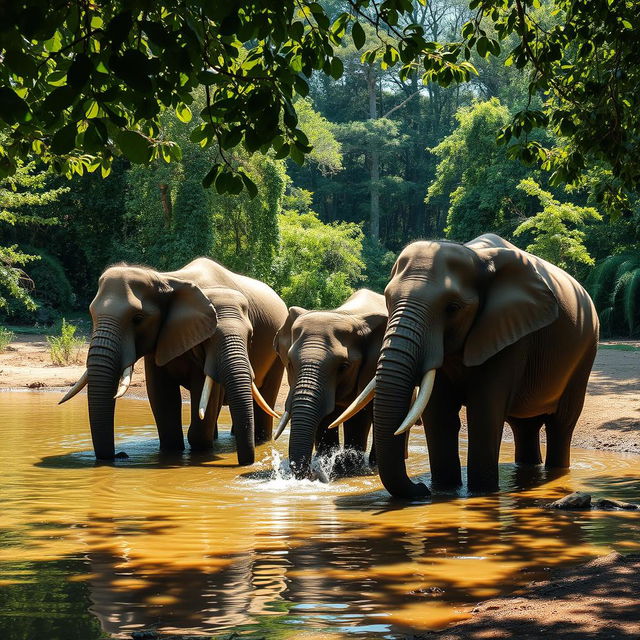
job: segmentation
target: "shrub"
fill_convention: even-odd
[[[620,254],[609,257],[597,265],[590,275],[586,284],[598,311],[602,325],[602,333],[607,336],[626,335],[630,337],[636,336],[640,331],[640,254]]]
[[[84,340],[75,336],[77,327],[69,323],[63,318],[59,336],[48,336],[47,339],[49,346],[50,355],[53,363],[57,365],[67,365],[79,362],[79,351],[84,343]]]
[[[0,352],[4,351],[7,346],[11,343],[14,337],[14,333],[5,327],[0,327]]]

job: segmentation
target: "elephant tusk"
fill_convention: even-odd
[[[416,399],[400,427],[396,430],[394,435],[400,435],[409,429],[415,424],[422,414],[428,403],[433,389],[435,379],[436,371],[433,369],[426,372],[422,379]]]
[[[251,387],[253,398],[263,411],[272,417],[278,419],[281,417],[275,410],[271,408],[264,398],[263,398],[254,382],[252,380],[252,385]]]
[[[203,420],[205,416],[214,382],[214,381],[211,377],[207,375],[205,379],[201,395],[199,406],[199,410],[198,414],[201,420]]]
[[[88,381],[88,372],[89,371],[85,370],[81,377],[71,388],[65,395],[57,404],[61,404],[67,401],[73,397],[83,389],[87,385]]]
[[[129,387],[131,382],[133,370],[133,366],[131,365],[124,369],[120,379],[119,386],[117,392],[114,397],[115,400],[121,397],[125,394]]]
[[[365,406],[373,399],[375,392],[375,377],[366,386],[362,391],[339,417],[334,420],[327,428],[334,428],[353,416]]]
[[[274,436],[274,440],[277,440],[284,431],[290,419],[290,415],[289,411],[285,411],[278,425],[276,432]]]

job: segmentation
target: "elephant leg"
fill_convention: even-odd
[[[595,347],[585,358],[574,374],[562,395],[555,413],[547,416],[545,421],[547,445],[545,463],[545,468],[566,468],[570,466],[570,448],[573,431],[582,411],[587,386],[595,353]]]
[[[515,449],[515,463],[525,465],[537,465],[541,463],[542,459],[540,449],[539,433],[545,419],[545,415],[526,418],[508,418],[508,422],[512,429],[514,435]]]
[[[192,450],[207,450],[213,448],[213,442],[216,436],[215,432],[217,428],[216,422],[219,409],[218,405],[220,392],[220,384],[214,383],[209,402],[204,418],[200,420],[199,413],[199,404],[204,381],[204,377],[200,376],[192,380],[190,389],[191,405],[191,421],[188,432],[188,441]]]
[[[145,372],[147,392],[159,435],[161,451],[184,451],[184,440],[182,430],[182,402],[179,384],[169,375],[165,368],[156,366],[152,356],[145,356]]]
[[[434,388],[428,404],[422,416],[429,454],[429,460],[431,472],[432,486],[439,489],[454,489],[461,486],[462,482],[458,443],[459,439],[461,402],[453,384],[444,374],[438,371],[434,384]]]
[[[262,396],[271,407],[274,409],[280,387],[284,368],[278,357],[274,362],[268,372],[259,390]],[[273,418],[265,413],[254,400],[255,439],[257,443],[261,443],[266,442],[272,439],[273,425]]]

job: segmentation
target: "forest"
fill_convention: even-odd
[[[339,73],[311,74],[307,96],[294,99],[299,129],[304,133],[310,151],[304,160],[272,151],[256,154],[226,138],[212,145],[203,137],[207,87],[194,87],[189,105],[182,102],[160,114],[160,137],[173,142],[148,164],[140,164],[125,156],[74,173],[72,178],[57,175],[38,159],[26,160],[0,182],[0,313],[5,323],[55,326],[63,316],[88,309],[99,275],[109,264],[125,261],[173,271],[199,255],[209,256],[232,269],[268,282],[288,304],[312,308],[335,308],[360,286],[382,292],[397,253],[410,241],[422,238],[444,238],[464,242],[490,230],[567,270],[588,287],[599,311],[604,335],[635,337],[640,331],[640,203],[634,189],[624,189],[624,206],[603,196],[603,185],[613,179],[610,163],[591,158],[576,180],[561,180],[539,163],[522,161],[500,138],[522,113],[538,113],[545,100],[545,91],[530,91],[531,71],[511,61],[516,35],[507,35],[500,50],[487,54],[478,43],[469,60],[476,70],[467,81],[424,84],[417,75],[407,76],[390,60],[368,58],[354,34],[338,46]],[[410,21],[421,28],[428,42],[453,42],[475,13],[466,0],[437,0],[411,6]],[[240,167],[258,194],[230,189],[225,193],[202,184],[222,145],[233,167]],[[550,127],[532,130],[526,123],[512,135],[547,147],[558,143],[558,132]],[[552,3],[532,3],[537,22],[549,26],[559,21]],[[347,3],[334,0],[320,3],[329,18],[338,22]],[[359,27],[368,43],[385,40],[371,23]]]

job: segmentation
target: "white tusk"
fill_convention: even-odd
[[[426,372],[422,379],[416,399],[400,427],[396,430],[394,435],[400,435],[412,427],[417,421],[422,414],[428,403],[432,392],[435,379],[436,371],[433,369]]]
[[[214,382],[214,381],[211,377],[207,375],[204,383],[200,401],[199,406],[199,416],[202,421],[205,416]]]
[[[375,378],[373,378],[362,391],[339,417],[334,420],[327,428],[333,428],[344,422],[353,416],[371,401],[375,393]]]
[[[124,369],[120,379],[119,386],[117,392],[114,397],[114,399],[118,399],[124,395],[128,389],[131,382],[133,370],[133,366],[131,365]]]
[[[277,440],[284,431],[290,419],[290,414],[286,409],[278,425],[276,432],[274,436],[274,440]]]
[[[85,370],[81,377],[71,388],[59,402],[58,404],[61,404],[67,401],[73,397],[83,389],[87,385],[88,381],[88,372],[89,371]]]
[[[273,410],[262,396],[254,382],[252,380],[252,384],[251,391],[252,389],[252,394],[257,404],[269,415],[274,418],[280,419],[281,416]]]

